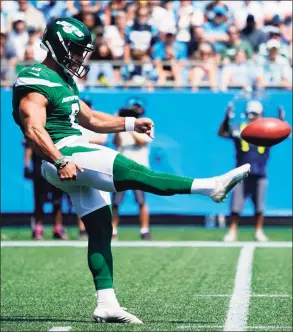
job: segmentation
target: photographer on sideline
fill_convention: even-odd
[[[80,126],[80,130],[82,134],[82,136],[86,138],[89,142],[89,143],[101,145],[105,145],[107,143],[108,135],[109,134],[102,134],[96,133]],[[87,237],[87,232],[83,223],[81,219],[78,218],[79,238],[81,240],[86,240],[88,236]],[[89,108],[94,109],[91,100],[86,97],[82,99]]]
[[[152,140],[145,134],[141,134],[134,132],[121,132],[114,135],[114,144],[120,153],[129,158],[149,168],[149,144]],[[140,230],[140,236],[142,240],[147,240],[151,238],[149,227],[149,216],[148,207],[145,201],[145,193],[140,190],[133,190],[136,202],[139,206],[139,217],[141,229]],[[141,100],[134,98],[124,107],[119,110],[119,116],[126,117],[133,117],[137,118],[145,115],[145,108],[143,103]],[[126,192],[117,192],[113,194],[113,219],[112,223],[113,227],[113,232],[112,239],[117,239],[119,220],[118,210],[119,206],[122,202]]]

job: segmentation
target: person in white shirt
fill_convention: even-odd
[[[99,145],[103,145],[107,144],[108,134],[100,134],[89,130],[83,127],[79,126],[79,128],[82,134],[82,137],[90,143]],[[87,233],[84,225],[81,219],[79,218],[78,218],[79,238],[79,239],[83,240],[87,239]],[[93,109],[91,101],[87,98],[82,99],[87,105],[89,108]]]
[[[12,31],[8,34],[7,43],[8,44],[16,50],[16,54],[18,59],[21,61],[24,59],[24,54],[29,40],[29,36],[23,16],[19,14],[13,18],[12,29]]]
[[[120,153],[132,160],[149,168],[149,144],[152,140],[148,135],[132,132],[122,132],[114,135],[114,144]],[[140,190],[133,190],[136,202],[139,206],[139,216],[141,229],[140,230],[140,236],[142,240],[147,240],[151,238],[149,227],[149,216],[148,207],[145,201],[145,193]],[[119,222],[118,207],[122,202],[126,192],[117,192],[113,194],[112,210],[113,218],[112,222],[113,230],[112,239],[117,239]],[[129,117],[130,116],[138,118],[144,114],[144,110],[143,103],[136,99],[132,99],[127,107],[122,108],[119,112],[119,116]]]
[[[245,26],[248,14],[249,15],[253,15],[255,19],[257,26],[257,28],[262,28],[264,23],[263,5],[257,1],[246,0],[244,1],[231,1],[230,0],[229,5],[232,9],[234,15],[235,23],[235,24],[239,30],[243,29]]]
[[[115,25],[107,26],[105,27],[104,36],[105,40],[113,55],[114,60],[122,61],[124,56],[124,52],[126,33],[126,13],[123,11],[119,11],[115,17]],[[120,71],[121,65],[116,65],[112,68],[114,68],[115,81],[120,83]]]
[[[292,19],[292,1],[285,0],[279,0],[277,1],[263,1],[263,12],[265,17],[265,21],[266,23],[270,23],[275,16],[279,16],[280,20],[284,21],[286,19]]]
[[[20,14],[24,16],[24,20],[27,26],[31,26],[40,31],[44,31],[46,27],[46,20],[42,12],[36,8],[32,5],[30,5],[28,0],[18,0],[17,2],[18,6],[17,10],[11,13],[13,15],[9,15],[10,17],[15,15],[19,15]],[[4,1],[7,2],[9,1]]]
[[[277,40],[273,40],[268,41],[267,44],[268,55],[264,56],[259,56],[257,60],[260,66],[256,72],[256,81],[259,86],[266,87],[270,84],[278,85],[286,89],[292,89],[292,69],[290,65],[289,60],[284,57],[280,54],[281,43]]]

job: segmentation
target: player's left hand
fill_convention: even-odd
[[[144,133],[148,135],[151,139],[154,139],[154,137],[152,133],[152,129],[154,126],[154,124],[152,120],[148,118],[137,118],[135,122],[135,126],[134,130],[139,133]]]
[[[279,105],[278,110],[279,119],[283,121],[285,121],[285,112],[283,106]]]

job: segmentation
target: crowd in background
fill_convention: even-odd
[[[22,67],[24,62],[42,61],[47,53],[40,48],[40,39],[47,23],[52,19],[63,17],[73,17],[83,22],[91,31],[95,45],[95,50],[87,60],[92,68],[83,81],[78,82],[81,88],[86,84],[93,85],[117,86],[124,82],[124,84],[143,86],[151,89],[155,86],[171,84],[175,86],[188,85],[195,91],[203,84],[214,90],[227,90],[229,86],[239,85],[243,87],[255,85],[261,88],[271,85],[277,85],[287,89],[292,89],[292,1],[212,1],[128,0],[92,1],[88,0],[76,1],[58,1],[54,0],[40,1],[17,0],[19,1],[1,1],[1,81],[12,80]]]

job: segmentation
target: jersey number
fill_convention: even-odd
[[[71,112],[70,116],[69,116],[72,128],[77,129],[79,129],[79,127],[78,123],[75,122],[76,118],[76,116],[80,110],[79,103],[73,103],[71,106]]]

